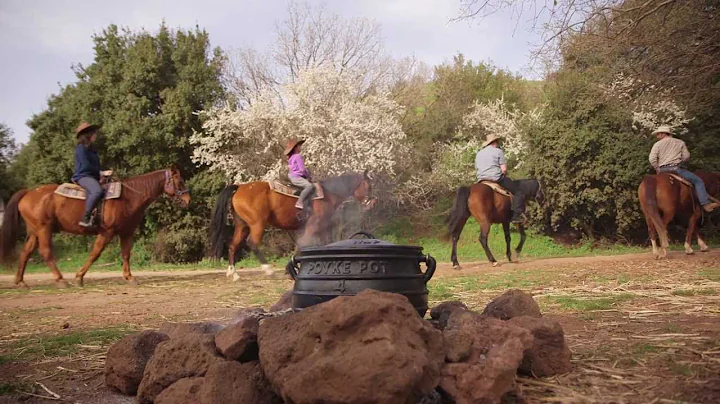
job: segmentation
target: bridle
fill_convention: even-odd
[[[165,193],[171,196],[173,200],[179,200],[182,195],[189,193],[188,188],[180,189],[172,175],[171,170],[165,170],[165,182],[164,189]]]

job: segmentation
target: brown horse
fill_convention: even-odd
[[[211,254],[218,259],[223,258],[224,246],[228,244],[228,255],[229,263],[227,275],[237,280],[239,277],[235,269],[235,252],[244,241],[262,264],[267,268],[267,261],[259,248],[267,224],[283,230],[300,230],[303,224],[297,218],[298,210],[295,205],[297,199],[271,190],[267,182],[256,181],[240,185],[232,185],[225,188],[218,196],[211,224]],[[353,173],[331,178],[321,182],[325,198],[313,200],[312,213],[307,222],[303,236],[299,241],[298,245],[323,244],[328,241],[333,213],[344,201],[353,198],[362,203],[365,210],[372,208],[376,201],[371,195],[371,183],[366,171],[362,174]],[[228,231],[231,227],[226,224],[231,209],[235,230]]]
[[[669,244],[667,226],[674,219],[687,223],[687,230],[684,247],[687,254],[693,254],[692,243],[693,235],[697,236],[698,243],[702,252],[710,251],[698,229],[698,223],[704,213],[696,197],[694,189],[673,179],[667,172],[655,175],[645,175],[638,189],[638,195],[648,228],[649,236],[655,258],[660,259],[666,257]],[[704,182],[709,194],[716,197],[720,196],[720,173],[701,172],[695,172]],[[659,250],[656,240],[659,236],[660,243]]]
[[[83,286],[83,279],[90,266],[95,262],[111,239],[116,235],[120,238],[123,261],[123,276],[126,281],[136,283],[130,271],[130,255],[135,230],[142,220],[146,208],[156,199],[164,193],[179,201],[185,207],[190,203],[190,196],[177,169],[166,169],[122,180],[123,188],[120,198],[104,201],[102,216],[98,228],[84,228],[78,224],[84,213],[84,200],[67,198],[54,193],[58,186],[54,184],[41,186],[35,189],[18,191],[9,202],[4,215],[4,223],[0,237],[0,258],[5,262],[9,262],[13,254],[19,230],[19,215],[25,220],[28,234],[24,247],[19,257],[19,263],[15,281],[18,286],[27,287],[23,279],[27,261],[36,248],[52,272],[56,283],[60,287],[68,286],[56,265],[52,250],[52,232],[62,231],[73,234],[90,235],[96,234],[97,237],[87,262],[76,274],[75,279],[78,286]]]
[[[460,265],[457,259],[457,243],[467,220],[472,215],[481,226],[481,231],[479,239],[488,259],[493,266],[497,266],[497,262],[488,246],[488,235],[492,224],[502,223],[506,244],[506,253],[509,261],[515,261],[511,247],[510,222],[512,215],[510,197],[495,192],[490,186],[481,183],[477,183],[469,187],[462,187],[458,189],[450,214],[448,222],[448,229],[452,239],[452,249],[451,258],[454,269],[460,269]],[[528,195],[528,199],[534,199],[540,203],[544,203],[544,194],[538,180],[527,179],[529,180],[517,180],[518,186]],[[515,251],[519,255],[526,239],[524,224],[517,224],[521,239]]]

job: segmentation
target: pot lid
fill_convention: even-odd
[[[354,234],[348,239],[339,241],[323,246],[300,248],[301,253],[302,252],[336,250],[345,250],[349,249],[354,250],[387,250],[392,249],[411,250],[419,252],[423,250],[421,246],[398,245],[384,240],[378,239],[370,233],[361,231]],[[365,236],[365,238],[355,238],[358,236]]]

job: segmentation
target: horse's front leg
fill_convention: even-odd
[[[524,244],[526,240],[526,234],[524,225],[520,223],[520,224],[517,225],[518,231],[520,235],[520,241],[515,251],[516,253],[516,259],[518,258],[522,251]]]
[[[133,235],[131,234],[120,236],[121,250],[123,261],[123,278],[129,283],[136,286],[138,282],[135,280],[131,273],[130,266],[130,260],[131,252],[133,244]]]
[[[491,227],[491,223],[483,221],[481,224],[481,231],[479,239],[488,259],[492,264],[493,266],[497,266],[498,264],[492,253],[489,248],[488,244],[488,240],[489,232]]]
[[[108,232],[106,233],[102,233],[97,236],[88,260],[82,268],[77,272],[75,277],[75,281],[78,286],[84,286],[84,277],[86,273],[90,267],[100,256],[107,244],[111,241],[115,234]]]
[[[512,253],[511,245],[511,241],[510,226],[509,222],[503,222],[502,224],[506,245],[506,255],[508,259],[510,262],[514,262],[515,258]]]
[[[684,245],[686,254],[690,255],[694,253],[692,246],[692,242],[695,235],[697,231],[697,225],[702,213],[701,209],[696,209],[692,216],[690,217]]]

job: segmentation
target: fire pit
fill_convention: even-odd
[[[436,260],[429,255],[422,255],[422,247],[416,246],[398,245],[378,239],[368,233],[358,232],[348,239],[320,247],[309,247],[300,249],[300,253],[292,258],[285,268],[295,281],[292,302],[293,308],[303,308],[324,302],[339,296],[352,296],[365,289],[371,289],[402,294],[407,297],[421,317],[425,315],[428,307],[428,292],[426,284],[433,276],[436,266]],[[424,262],[427,268],[423,274],[419,264]],[[366,239],[356,239],[360,235],[365,235]]]

